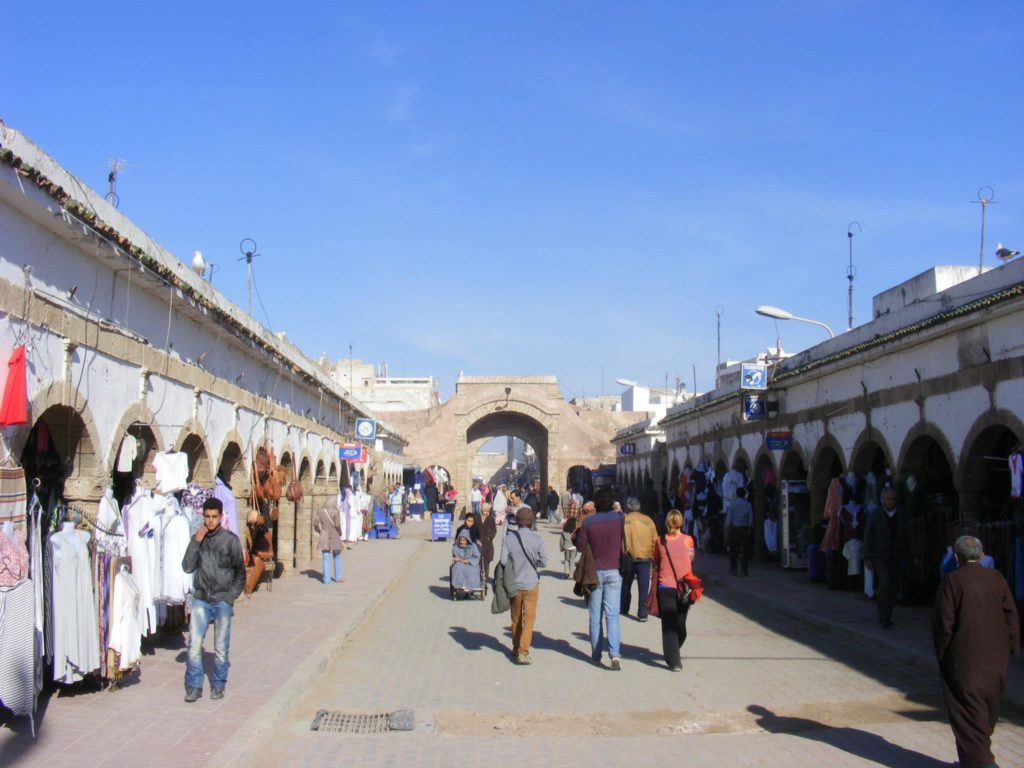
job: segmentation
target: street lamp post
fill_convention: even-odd
[[[830,338],[834,338],[834,333],[828,325],[822,322],[807,318],[796,316],[789,312],[779,308],[767,305],[757,306],[755,310],[757,314],[777,320],[793,320],[803,322],[821,327],[828,333]]]

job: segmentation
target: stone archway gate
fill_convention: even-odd
[[[554,485],[557,490],[563,491],[568,469],[575,465],[593,467],[614,462],[614,447],[610,442],[616,431],[636,420],[638,413],[616,413],[581,410],[564,400],[556,376],[459,376],[453,396],[443,405],[420,411],[388,412],[388,418],[410,442],[404,452],[409,463],[424,466],[439,464],[450,468],[461,505],[468,496],[472,481],[472,461],[479,448],[493,437],[509,435],[525,439],[537,453],[542,485]]]

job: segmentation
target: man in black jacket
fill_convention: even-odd
[[[879,621],[883,628],[890,629],[893,625],[891,618],[894,604],[899,594],[901,583],[902,564],[909,551],[911,522],[906,513],[897,506],[896,490],[890,487],[884,490],[881,497],[882,508],[873,512],[867,524],[863,548],[865,568],[873,571]]]
[[[229,666],[228,655],[233,604],[242,591],[245,583],[245,568],[239,539],[235,534],[220,525],[223,508],[220,499],[210,498],[203,505],[203,524],[190,541],[182,561],[184,572],[194,574],[194,587],[185,678],[185,702],[192,703],[202,695],[203,679],[202,646],[210,622],[214,624],[214,661],[211,679],[211,699],[223,699]]]

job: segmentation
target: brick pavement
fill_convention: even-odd
[[[683,674],[668,673],[660,659],[658,622],[623,621],[623,672],[617,673],[587,664],[586,611],[552,562],[543,578],[532,667],[515,667],[508,658],[507,615],[492,616],[486,604],[448,600],[446,546],[437,544],[413,563],[410,572],[387,598],[386,610],[378,610],[352,636],[345,652],[332,663],[291,715],[291,723],[273,734],[253,765],[427,765],[479,765],[509,758],[543,766],[590,758],[604,765],[632,765],[638,749],[682,749],[678,735],[687,735],[685,754],[734,765],[859,765],[946,766],[956,757],[934,672],[906,662],[899,653],[856,632],[836,631],[833,623],[810,621],[798,608],[816,615],[846,615],[832,608],[834,599],[848,599],[767,567],[740,585],[729,582],[719,558],[704,558],[698,569],[709,575],[709,596],[691,612]],[[364,737],[309,732],[311,718],[320,708],[356,712],[379,712],[412,707],[421,722],[419,733]],[[997,753],[1007,765],[1024,765],[1024,732],[1019,715],[1011,713],[996,732]],[[867,629],[874,615],[872,604],[849,595],[849,621],[863,610]],[[783,607],[766,599],[762,587],[781,579]],[[908,628],[905,635],[892,634],[911,649],[916,635]],[[759,720],[747,708],[757,706],[776,714]],[[550,556],[556,554],[557,538],[550,532],[546,540]],[[640,744],[630,731],[645,735]]]
[[[363,542],[343,555],[344,584],[325,586],[319,581],[320,563],[308,563],[295,574],[276,580],[271,593],[264,586],[248,600],[237,601],[231,641],[231,667],[226,697],[220,703],[209,700],[208,678],[203,698],[191,705],[182,702],[186,633],[167,636],[143,658],[141,674],[117,691],[88,692],[77,685],[47,698],[37,721],[37,743],[31,742],[26,718],[0,720],[0,767],[71,766],[75,768],[137,766],[141,760],[157,762],[162,768],[203,766],[226,745],[239,755],[257,730],[268,728],[343,644],[346,637],[369,611],[425,543],[410,537],[394,541]],[[212,630],[205,643],[209,664],[212,659]]]

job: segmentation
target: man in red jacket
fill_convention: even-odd
[[[933,636],[950,723],[954,734],[961,768],[988,768],[995,765],[991,744],[991,736],[998,720],[1001,700],[1006,685],[1009,657],[1020,650],[1019,621],[1013,597],[1006,581],[1000,572],[982,567],[979,563],[983,555],[981,542],[973,536],[960,536],[953,547],[959,568],[947,576],[939,588],[936,598],[933,619]]]

